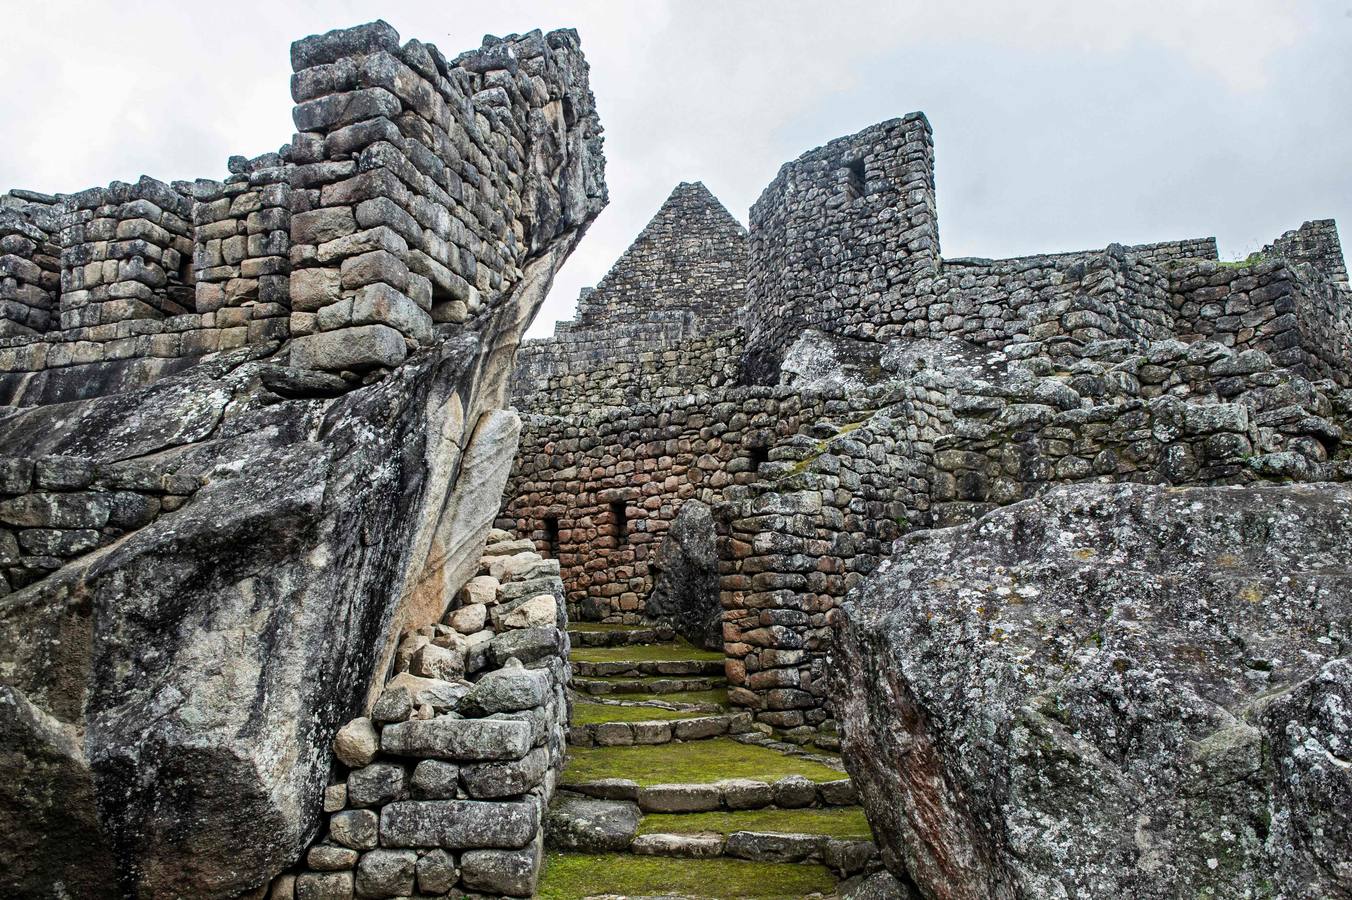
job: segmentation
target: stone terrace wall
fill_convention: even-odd
[[[1335,221],[1330,219],[1307,221],[1298,229],[1288,231],[1260,251],[1259,256],[1279,256],[1294,262],[1309,263],[1325,277],[1336,284],[1346,287],[1349,283],[1348,273],[1337,230]]]
[[[323,796],[326,827],[308,851],[301,871],[279,877],[269,896],[311,900],[350,897],[419,896],[460,896],[457,889],[483,896],[532,897],[543,861],[545,815],[563,764],[567,718],[568,644],[557,561],[542,559],[502,532],[495,532],[486,549],[479,575],[470,581],[441,624],[424,627],[401,643],[394,673],[369,714],[344,724],[334,742],[341,768]]]
[[[11,191],[0,205],[0,403],[32,405],[98,396],[142,385],[216,352],[291,338],[291,364],[359,376],[399,364],[409,352],[430,342],[434,323],[446,330],[477,327],[521,279],[524,260],[555,240],[566,222],[577,221],[577,197],[604,197],[599,131],[589,93],[575,89],[588,73],[574,31],[487,39],[483,47],[448,62],[435,47],[413,40],[401,45],[395,29],[381,22],[297,41],[292,51],[295,137],[277,153],[231,158],[229,179],[166,184],[150,178],[54,197]],[[582,157],[576,144],[592,145],[594,166],[570,175],[578,184],[554,185],[550,161],[567,152]]]
[[[682,502],[693,498],[717,507],[733,485],[752,485],[769,462],[806,439],[811,447],[834,430],[833,422],[847,428],[871,416],[881,405],[897,402],[884,390],[837,390],[805,393],[785,388],[745,387],[564,417],[529,416],[498,524],[532,540],[543,554],[559,559],[572,618],[616,622],[642,622],[645,602],[655,580],[654,557]],[[902,477],[899,483],[867,497],[868,511],[882,513],[894,528],[899,520],[919,522],[926,506],[924,485]],[[860,533],[860,540],[878,538],[877,532]],[[892,470],[912,470],[912,465],[899,463]]]
[[[1338,269],[1330,264],[1309,268],[1299,260],[1259,256],[1238,264],[1183,261],[1170,265],[1171,301],[1175,309],[1178,336],[1184,340],[1211,339],[1240,350],[1253,349],[1269,352],[1275,362],[1315,379],[1330,378],[1344,385],[1352,384],[1352,290],[1324,274]]]

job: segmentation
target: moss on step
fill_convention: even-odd
[[[633,685],[636,692],[644,693],[644,686],[676,681],[702,681],[708,684],[722,684],[727,680],[721,676],[573,676],[573,684],[584,684],[589,681],[597,681],[603,684]]]
[[[676,643],[660,643],[623,646],[574,648],[570,654],[570,659],[579,662],[599,663],[610,662],[668,662],[691,661],[720,661],[725,658],[723,653],[700,649],[688,644]]]
[[[717,832],[725,835],[738,831],[748,831],[824,835],[836,838],[872,840],[872,832],[861,807],[837,807],[833,808],[810,808],[790,810],[773,808],[732,812],[722,811],[686,814],[648,814],[642,818],[639,834]]]
[[[628,778],[642,785],[673,783],[709,783],[728,778],[748,778],[771,782],[790,775],[802,775],[813,781],[832,781],[844,778],[844,774],[819,763],[791,756],[752,744],[743,744],[727,738],[665,744],[570,749],[563,780],[574,782],[587,782],[608,778]]]
[[[634,703],[649,701],[657,701],[670,704],[686,704],[725,709],[729,708],[728,690],[723,687],[708,690],[665,693],[631,693],[608,695],[615,698]]]
[[[670,710],[653,707],[635,707],[574,701],[572,725],[585,725],[609,722],[672,721],[708,715],[710,713],[694,710]]]
[[[714,900],[799,900],[817,895],[829,895],[835,888],[836,881],[825,867],[817,865],[749,862],[731,859],[679,859],[621,854],[591,854],[551,853],[547,856],[544,874],[536,896],[542,900],[576,900],[597,895],[651,896],[668,895]]]

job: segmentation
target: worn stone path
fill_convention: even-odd
[[[844,880],[877,866],[871,831],[838,758],[778,743],[754,728],[750,715],[729,707],[721,653],[700,650],[678,639],[666,626],[618,626],[577,623],[570,626],[573,702],[568,758],[546,828],[550,851],[538,896],[550,900],[579,900],[594,897],[760,898],[836,897]]]

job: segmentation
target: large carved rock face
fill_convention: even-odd
[[[188,504],[0,600],[0,895],[29,897],[231,898],[258,891],[301,854],[317,827],[336,729],[363,711],[385,678],[400,633],[438,619],[457,589],[474,573],[516,449],[520,421],[504,407],[513,353],[561,265],[605,202],[599,132],[575,34],[554,35],[572,104],[554,123],[535,120],[522,148],[532,167],[516,205],[530,226],[516,238],[530,247],[489,310],[465,327],[446,326],[384,379],[349,391],[340,379],[286,368],[287,348],[274,342],[237,350],[136,391],[0,414],[0,456],[70,455],[106,465],[128,460],[205,482]],[[320,47],[386,34],[370,26],[315,39]],[[517,52],[498,44],[484,52]]]
[[[907,871],[928,898],[1345,896],[1352,891],[1352,545],[1352,488],[1323,485],[1170,489],[1134,485],[1066,487],[992,513],[967,526],[916,533],[899,541],[892,559],[850,596],[837,635],[835,677],[846,759],[893,872]]]

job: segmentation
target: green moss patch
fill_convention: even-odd
[[[708,783],[730,778],[748,778],[772,782],[791,775],[801,775],[813,781],[832,781],[844,778],[844,774],[819,763],[790,756],[761,746],[742,744],[727,737],[689,742],[674,742],[670,744],[570,749],[564,775],[566,781],[587,782],[608,778],[628,778],[643,786],[667,783]]]
[[[705,712],[692,710],[669,710],[656,707],[632,706],[592,703],[576,701],[573,708],[572,725],[585,725],[609,722],[672,721],[709,715]]]
[[[614,647],[574,648],[570,654],[570,658],[575,661],[592,663],[615,662],[669,662],[692,661],[721,661],[725,658],[722,653],[700,649],[688,644],[678,643],[665,643],[663,644],[645,644]]]
[[[836,881],[825,867],[816,865],[750,862],[723,858],[701,859],[679,859],[621,854],[589,854],[551,853],[547,856],[544,874],[536,896],[542,900],[580,900],[587,897],[606,894],[640,896],[671,895],[708,900],[792,900],[830,894],[835,888]]]
[[[617,696],[628,702],[659,701],[664,703],[696,705],[724,709],[730,707],[727,688],[717,688],[711,690],[664,693],[627,693]]]
[[[811,834],[848,839],[872,839],[872,832],[861,807],[809,808],[792,810],[766,809],[731,812],[722,811],[686,814],[645,814],[640,827],[640,834],[716,832],[726,835],[738,831]]]

